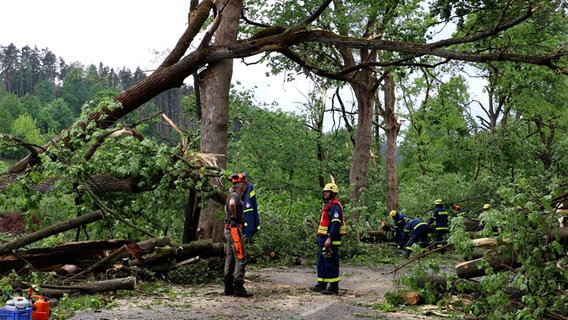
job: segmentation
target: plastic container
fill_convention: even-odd
[[[28,299],[24,297],[14,297],[11,299],[16,309],[23,309],[30,308],[31,306],[31,301]]]
[[[43,298],[43,296],[33,295],[31,299],[35,307],[32,313],[32,320],[48,320],[50,312],[50,302]]]
[[[0,309],[0,320],[31,320],[32,318],[32,309],[30,308],[25,308],[27,309],[15,310]]]

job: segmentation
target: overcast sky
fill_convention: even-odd
[[[48,48],[68,63],[79,62],[85,65],[103,63],[108,66],[116,68],[126,67],[133,70],[140,66],[143,70],[153,70],[162,60],[163,56],[156,57],[155,52],[164,52],[173,48],[187,26],[187,15],[189,8],[189,0],[167,0],[163,1],[137,0],[0,0],[0,45],[6,46],[13,42],[20,49],[26,45],[40,49]],[[255,95],[258,101],[267,102],[278,101],[284,110],[293,111],[300,102],[306,102],[300,91],[305,92],[307,82],[284,84],[282,76],[265,78],[263,66],[245,67],[236,59],[233,82],[241,81],[241,89],[251,89],[256,86]]]
[[[6,46],[13,42],[19,49],[25,46],[36,46],[40,49],[48,48],[67,63],[78,62],[84,65],[103,63],[108,66],[116,68],[126,67],[134,71],[138,66],[143,70],[154,70],[163,59],[164,53],[173,48],[187,26],[187,15],[189,8],[189,0],[167,0],[163,1],[137,0],[0,0],[0,45]],[[301,110],[300,104],[307,101],[305,96],[314,85],[305,79],[290,83],[284,83],[284,75],[265,78],[266,67],[260,66],[246,66],[236,59],[233,82],[239,90],[248,89],[254,90],[257,101],[268,103],[276,101],[283,110],[297,112]],[[482,85],[479,80],[470,78],[469,82],[474,91],[480,92]],[[255,61],[259,57],[251,57],[248,61]],[[191,78],[187,78],[186,84],[191,85]],[[156,52],[161,52],[162,56],[156,56]]]

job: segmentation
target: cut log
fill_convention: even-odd
[[[153,254],[143,256],[144,261],[143,265],[137,261],[133,261],[131,264],[135,266],[142,266],[147,269],[156,272],[165,272],[171,270],[178,263],[198,256],[202,258],[217,257],[221,257],[225,255],[224,243],[215,243],[209,239],[195,241],[175,247],[169,247],[157,248]]]
[[[421,299],[418,293],[413,291],[408,291],[406,292],[401,292],[400,295],[405,302],[406,303],[410,305],[416,305],[420,303]]]
[[[84,294],[90,294],[120,290],[132,290],[136,289],[136,277],[125,277],[127,278],[122,278],[100,281],[68,285],[64,285],[42,284],[38,291],[40,295],[52,298],[57,298],[62,296],[65,294],[73,296]],[[21,283],[20,286],[24,286],[22,289],[28,289],[33,285]],[[15,284],[14,287],[20,287]]]
[[[387,234],[384,230],[378,229],[380,230],[372,230],[364,232],[361,236],[360,240],[363,242],[369,242],[374,243],[379,242],[383,242],[388,240]]]
[[[496,272],[505,270],[518,268],[521,265],[513,261],[513,257],[497,256],[485,256],[485,257],[477,259],[470,261],[462,262],[456,265],[456,273],[459,278],[469,279],[486,275],[485,264],[487,262],[494,272]]]
[[[473,239],[472,242],[475,247],[484,247],[493,248],[497,247],[498,243],[496,238],[480,238],[478,239]]]
[[[85,225],[89,223],[104,219],[104,214],[99,210],[84,215],[50,226],[25,236],[20,237],[12,241],[0,245],[0,254],[8,253],[32,243],[53,235]]]

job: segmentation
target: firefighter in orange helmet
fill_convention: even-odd
[[[327,183],[323,189],[323,197],[324,205],[321,211],[321,217],[317,233],[318,254],[317,273],[318,280],[316,285],[310,288],[310,290],[326,294],[339,294],[338,286],[339,282],[339,248],[341,244],[341,237],[346,234],[345,223],[342,206],[336,197],[339,192],[338,186],[334,183]]]

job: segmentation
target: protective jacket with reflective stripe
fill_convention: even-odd
[[[329,237],[332,239],[332,244],[339,245],[341,240],[341,236],[345,235],[346,231],[344,218],[342,205],[340,203],[337,198],[333,198],[324,205],[322,209],[320,222],[317,233],[318,237],[321,236],[326,238]]]
[[[251,183],[247,183],[247,188],[243,195],[243,201],[244,225],[244,232],[247,238],[251,238],[256,232],[260,230],[260,219],[258,211],[256,193],[254,188]]]

